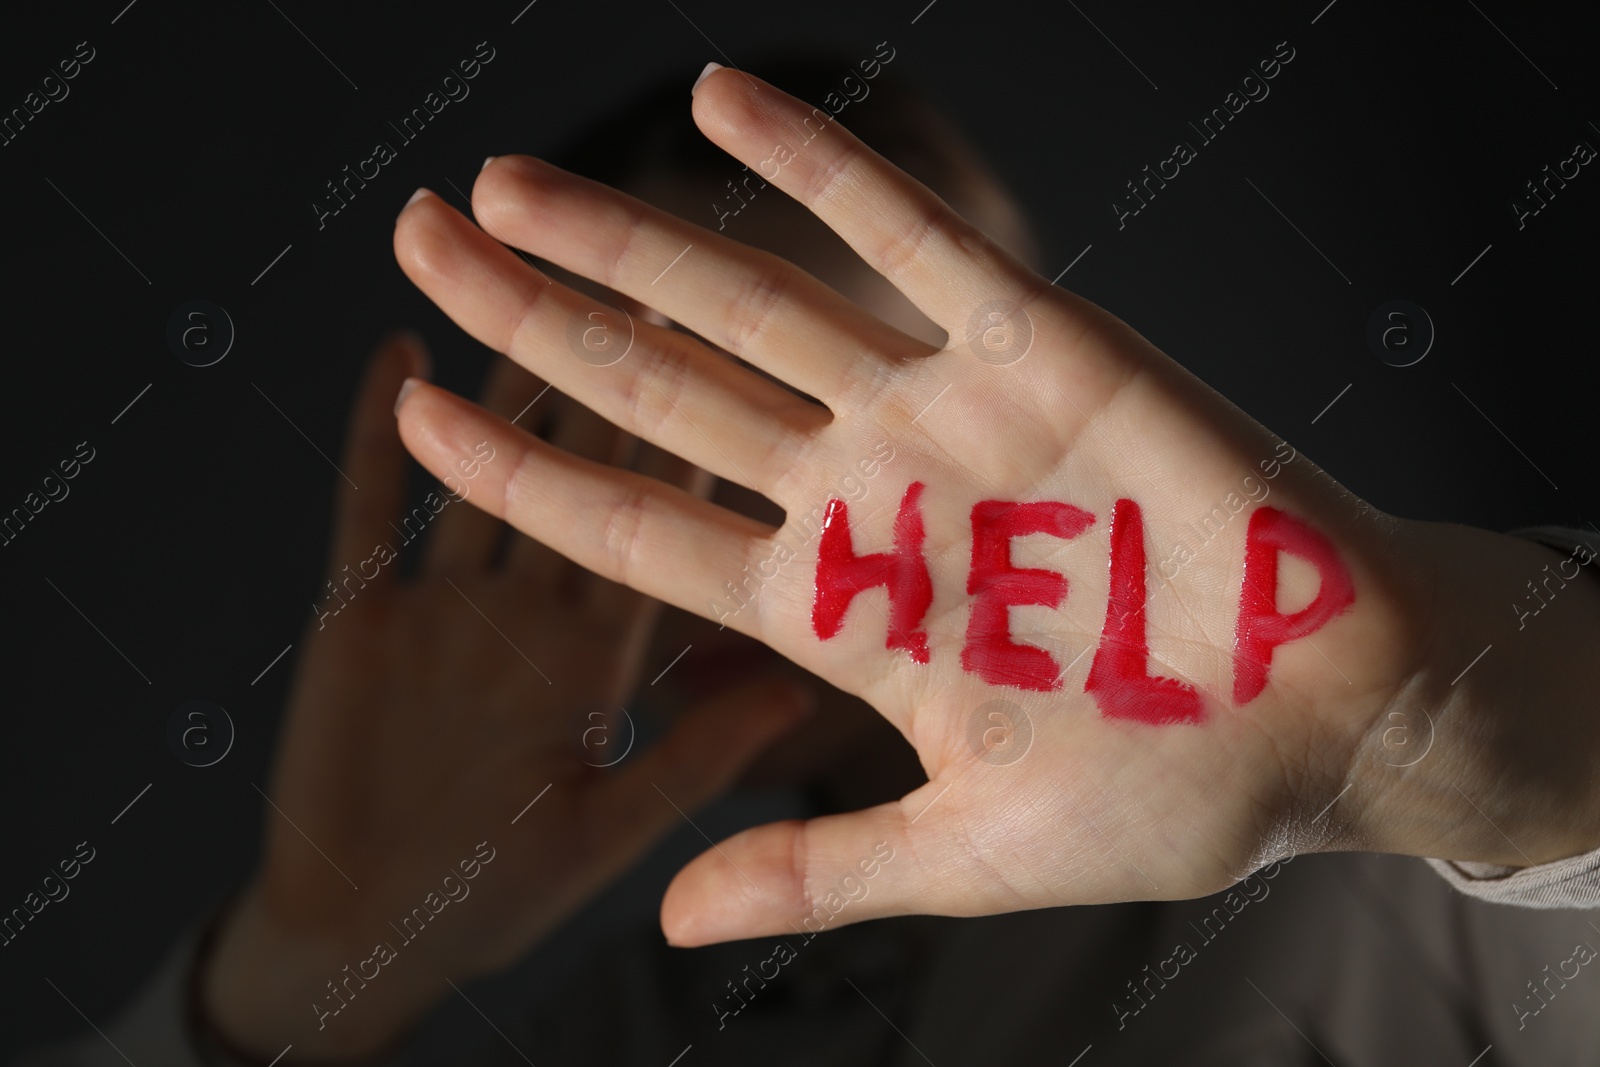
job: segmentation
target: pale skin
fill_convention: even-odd
[[[881,840],[898,856],[837,922],[908,913],[976,915],[1063,904],[1194,896],[1220,890],[1270,858],[1300,851],[1358,848],[1526,866],[1600,846],[1600,793],[1594,783],[1596,659],[1584,652],[1600,629],[1600,594],[1579,582],[1536,635],[1516,635],[1507,603],[1558,554],[1516,538],[1387,516],[1363,504],[1300,456],[1276,477],[1272,503],[1325,535],[1355,582],[1354,606],[1311,636],[1278,649],[1264,693],[1240,707],[1231,703],[1232,651],[1242,569],[1242,517],[1166,581],[1150,577],[1151,670],[1186,680],[1206,695],[1204,724],[1166,728],[1105,719],[1082,693],[1087,657],[1065,673],[1061,691],[1036,695],[990,685],[961,669],[972,505],[980,500],[1065,501],[1095,514],[1097,524],[1073,540],[1019,542],[1017,559],[1068,574],[1072,591],[1057,611],[1015,610],[1012,633],[1069,660],[1098,636],[1106,605],[1106,517],[1119,497],[1139,501],[1154,560],[1182,524],[1205,514],[1275,453],[1274,437],[1113,316],[1029,271],[834,122],[804,145],[806,106],[740,71],[714,70],[696,88],[692,112],[704,135],[816,214],[951,338],[941,349],[894,330],[783,262],[528,157],[498,157],[479,176],[471,201],[479,226],[424,190],[397,222],[396,255],[409,277],[468,333],[533,370],[619,426],[780,504],[790,520],[774,530],[659,483],[565,455],[423,381],[409,382],[397,411],[407,448],[435,473],[483,438],[517,459],[488,474],[474,502],[595,573],[703,615],[728,581],[806,535],[796,526],[882,438],[894,443],[897,486],[851,512],[860,552],[886,549],[900,487],[921,480],[934,599],[926,620],[931,663],[886,648],[883,590],[862,594],[838,637],[824,643],[811,630],[815,552],[803,552],[727,622],[874,707],[915,746],[930,781],[898,801],[851,814],[758,827],[719,844],[679,873],[661,908],[668,939],[687,946],[789,931]],[[710,344],[641,322],[628,358],[603,369],[572,358],[567,323],[597,305],[541,277],[486,232],[660,311]],[[1034,338],[1026,357],[1002,367],[976,359],[965,332],[974,309],[993,299],[1024,305]],[[1035,725],[1031,751],[1008,766],[981,761],[967,739],[973,710],[1000,697],[1023,706]],[[1423,712],[1437,731],[1428,757],[1406,769],[1383,741],[1395,715]],[[1287,569],[1280,599],[1286,611],[1312,597],[1306,574]],[[734,353],[816,401],[805,399],[719,357],[710,346]],[[1492,641],[1501,650],[1452,681]],[[775,144],[793,151],[775,167]]]
[[[355,429],[390,475],[399,469],[389,402],[409,374],[394,410],[406,449],[442,479],[486,442],[495,451],[435,533],[479,509],[470,566],[438,549],[416,588],[336,638],[360,599],[328,625],[325,654],[308,642],[272,797],[378,901],[360,897],[272,811],[263,872],[230,915],[204,975],[207,1015],[236,1045],[267,1060],[293,1039],[295,1055],[369,1055],[402,1034],[449,987],[519,956],[679,817],[647,784],[675,774],[685,809],[708,798],[797,715],[782,688],[748,690],[690,717],[672,745],[640,772],[574,778],[569,736],[519,710],[596,696],[547,688],[450,587],[446,574],[524,648],[551,647],[627,689],[649,596],[713,618],[726,586],[788,546],[796,553],[728,623],[875,708],[914,745],[929,781],[897,801],[853,814],[755,828],[719,844],[681,871],[662,905],[662,928],[677,946],[790,932],[886,841],[895,855],[829,926],[906,913],[976,915],[1063,904],[1201,896],[1291,852],[1356,848],[1526,865],[1600,846],[1591,757],[1600,742],[1589,714],[1600,600],[1583,575],[1523,634],[1505,605],[1560,555],[1516,538],[1386,516],[1362,504],[1297,453],[1270,482],[1270,503],[1326,535],[1355,581],[1355,604],[1312,636],[1278,649],[1264,693],[1240,707],[1230,700],[1246,511],[1165,580],[1156,566],[1176,539],[1282,451],[1283,444],[1107,312],[1046,283],[833,123],[802,148],[804,106],[754,78],[719,69],[698,85],[692,108],[702,132],[754,171],[784,142],[795,155],[762,175],[815,213],[950,337],[942,347],[892,327],[779,260],[524,156],[491,161],[472,190],[473,222],[429,194],[412,201],[396,223],[400,266],[462,328],[626,431],[778,503],[790,520],[773,528],[706,503],[681,467],[629,472],[608,464],[595,430],[545,443],[506,421],[541,385],[529,378],[478,407],[430,385],[405,347],[380,357],[362,393]],[[1059,609],[1014,608],[1013,637],[1048,650],[1064,668],[1061,688],[1044,694],[991,685],[963,669],[972,504],[984,499],[1069,502],[1096,517],[1077,538],[1017,540],[1015,562],[1066,574],[1070,591]],[[817,549],[800,524],[885,440],[897,455],[850,512],[858,552],[884,551],[902,490],[920,480],[934,595],[927,617],[929,664],[885,647],[887,601],[881,588],[859,595],[838,637],[821,642],[811,627]],[[1207,712],[1200,725],[1156,726],[1104,718],[1082,688],[1106,614],[1108,519],[1119,497],[1140,503],[1148,542],[1150,670],[1198,686]],[[340,967],[370,955],[373,917],[405,913],[443,870],[497,830],[469,831],[481,810],[499,827],[550,779],[558,782],[477,881],[460,921],[416,968],[393,967],[322,1033],[305,1004]],[[679,323],[707,342],[634,317],[635,343],[621,362],[602,368],[574,358],[567,325],[601,305],[530,268],[502,239]],[[532,544],[516,548],[545,578],[483,563],[494,516],[635,596],[597,579],[594,627],[628,636],[589,642],[553,604],[553,555]],[[974,308],[996,298],[1024,306],[1034,339],[1024,358],[1001,367],[978,359],[965,333]],[[1017,704],[1033,722],[1032,747],[1013,763],[984,761],[972,743],[974,715],[994,699]],[[460,701],[449,678],[463,671],[505,678],[506,700]],[[1417,731],[1424,711],[1437,731],[1425,759],[1393,746],[1394,713]],[[394,775],[366,755],[375,735],[414,759],[413,771]],[[542,861],[571,847],[574,812],[591,834],[583,862],[568,870]],[[1287,611],[1311,597],[1314,577],[1290,567],[1280,598]],[[367,533],[337,539],[331,571],[370,554]],[[482,739],[497,730],[518,741],[486,765]],[[805,397],[732,364],[715,349],[740,355]],[[1497,647],[1453,686],[1450,681],[1491,641]],[[374,724],[372,707],[404,709]],[[449,626],[418,621],[450,609]]]

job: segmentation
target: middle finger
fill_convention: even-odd
[[[473,214],[510,243],[659,310],[718,347],[744,359],[839,411],[853,398],[859,403],[888,379],[895,355],[928,355],[933,349],[889,326],[814,277],[777,255],[739,243],[604,185],[527,156],[501,156],[482,170],[472,191]]]

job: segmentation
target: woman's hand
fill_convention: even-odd
[[[205,972],[205,1006],[212,1023],[231,1043],[269,1059],[290,1042],[305,1056],[366,1053],[395,1037],[449,986],[513,961],[671,828],[718,792],[801,710],[802,696],[770,679],[757,680],[685,714],[659,743],[621,760],[629,728],[618,713],[636,684],[640,653],[660,604],[576,568],[542,546],[515,535],[502,547],[503,523],[469,505],[492,480],[497,496],[519,458],[483,437],[450,460],[444,486],[406,513],[406,459],[392,417],[393,398],[406,376],[426,373],[420,342],[401,334],[379,348],[360,387],[343,467],[359,490],[342,482],[328,576],[296,668],[288,716],[271,782],[262,868],[225,921]],[[522,416],[524,425],[545,421],[554,444],[597,462],[619,462],[628,444],[614,428],[553,392]],[[509,361],[499,361],[486,393],[485,406],[509,417],[528,410],[545,386]],[[687,465],[646,447],[636,465],[690,492],[704,478]],[[424,932],[396,928],[431,896],[438,911]],[[418,576],[401,578],[399,556],[422,553]],[[385,942],[395,955],[380,967],[373,950]],[[345,986],[357,971],[372,980]]]
[[[707,137],[815,213],[949,335],[939,350],[894,330],[788,264],[528,157],[498,157],[479,176],[471,200],[482,230],[434,196],[417,197],[397,221],[396,256],[413,281],[471,335],[520,362],[616,424],[779,503],[788,518],[776,529],[725,512],[668,485],[562,453],[443,391],[421,384],[398,410],[405,445],[436,474],[482,439],[511,460],[483,474],[472,501],[596,573],[748,633],[876,708],[916,747],[930,781],[901,800],[859,813],[759,827],[724,842],[680,873],[662,907],[668,938],[689,945],[910,912],[972,915],[1059,904],[1195,896],[1221,889],[1276,856],[1333,846],[1514,855],[1444,784],[1473,765],[1471,742],[1404,772],[1387,752],[1395,712],[1443,711],[1464,692],[1448,682],[1483,644],[1466,624],[1488,612],[1469,596],[1546,551],[1486,534],[1489,546],[1375,512],[1108,313],[1033,274],[820,112],[735,70],[715,70],[696,87],[694,117]],[[649,306],[705,340],[622,315],[536,273],[500,239]],[[621,359],[603,366],[579,342],[593,323]],[[1548,833],[1524,846],[1549,859],[1575,843]],[[1478,766],[1455,792],[1495,782]],[[1454,719],[1476,737],[1470,707]]]

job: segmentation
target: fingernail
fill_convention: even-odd
[[[701,82],[714,71],[720,69],[722,65],[714,61],[708,63],[697,78],[691,90],[691,96],[697,90]]]
[[[425,187],[419,187],[408,200],[401,210],[400,215],[403,215],[406,209],[424,197],[433,195],[430,190]],[[397,214],[397,222],[399,217]]]
[[[488,166],[496,157],[492,155],[485,158],[481,167],[480,166],[480,171]]]
[[[420,383],[420,379],[413,377],[408,377],[402,384],[397,394],[394,406],[394,412],[397,417],[400,410],[409,395],[416,387]]]

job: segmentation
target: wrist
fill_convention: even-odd
[[[1357,744],[1351,777],[1362,807],[1348,847],[1516,867],[1547,863],[1600,848],[1600,717],[1593,713],[1600,689],[1600,659],[1593,651],[1600,634],[1600,576],[1557,567],[1566,556],[1527,539],[1448,524],[1408,522],[1396,540],[1403,560],[1423,578],[1414,585],[1428,600],[1417,613],[1430,621],[1416,670]],[[1519,612],[1517,604],[1541,605],[1536,618]],[[1548,584],[1542,602],[1529,593]]]
[[[273,913],[258,884],[251,883],[222,916],[196,962],[194,1003],[199,1028],[235,1058],[270,1063],[291,1043],[295,1048],[282,1062],[363,1062],[389,1049],[423,1017],[447,987],[430,974],[383,974],[382,978],[367,984],[354,969],[373,952],[338,937],[301,930]]]

